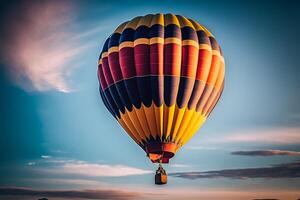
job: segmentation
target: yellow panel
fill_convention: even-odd
[[[164,44],[164,38],[158,37],[152,37],[154,38],[150,38],[150,44],[155,44],[159,43],[160,44]]]
[[[152,14],[148,14],[148,15],[142,17],[139,22],[137,26],[137,27],[141,26],[145,26],[150,27],[153,15]]]
[[[139,109],[134,107],[133,105],[133,109],[137,116],[137,120],[138,119],[142,129],[143,129],[144,135],[145,133],[146,138],[151,138],[149,137],[150,135],[150,130],[148,126],[148,124],[146,118],[145,111],[144,113],[143,107],[139,108]]]
[[[188,45],[196,47],[198,49],[199,49],[199,45],[198,42],[197,42],[193,40],[183,40],[182,42],[182,46],[184,46]]]
[[[186,144],[197,132],[203,124],[205,122],[206,118],[206,117],[203,116],[205,115],[200,115],[195,124],[188,130],[187,129],[187,134],[182,138],[180,142],[182,145],[182,146]]]
[[[109,48],[108,53],[109,54],[116,52],[119,52],[119,47],[118,46],[114,46],[114,47]]]
[[[204,32],[204,30],[201,25],[197,22],[191,19],[188,20],[193,24],[193,25],[196,30],[196,31],[200,31],[203,30]]]
[[[160,13],[161,14],[158,14],[154,15],[151,22],[151,26],[156,24],[160,24],[160,25],[164,26],[164,15]]]
[[[182,28],[185,27],[189,27],[195,30],[195,28],[192,23],[191,21],[190,21],[186,18],[182,16],[178,15],[176,15],[178,20],[180,24],[181,29]]]
[[[136,17],[127,23],[124,29],[131,28],[132,29],[136,29],[137,25],[142,17],[141,16],[137,16],[139,17]]]
[[[176,136],[182,121],[186,108],[186,107],[180,109],[176,104],[174,118],[174,122],[172,126],[171,135],[171,141],[173,141]]]
[[[125,22],[118,26],[116,30],[115,29],[114,33],[122,33],[124,29],[124,28],[128,22],[129,21]]]
[[[136,46],[142,44],[149,44],[150,40],[147,38],[141,38],[134,40],[134,46]]]
[[[138,133],[142,139],[146,140],[146,135],[143,130],[140,123],[138,118],[134,109],[130,112],[127,112],[128,116],[130,119],[132,123],[136,129]]]
[[[169,107],[165,105],[164,106],[164,121],[163,134],[167,139],[169,135],[170,135],[173,121],[173,119],[175,111],[175,104]]]
[[[206,33],[208,37],[214,37],[210,31],[208,30],[203,26],[196,21],[191,19],[189,19],[192,23],[197,31],[202,30]]]
[[[121,112],[121,118],[117,120],[120,122],[120,120],[121,120],[125,123],[127,127],[130,131],[135,137],[136,138],[141,142],[142,139],[135,127],[132,123],[129,117],[128,116],[128,112],[126,109],[125,114],[122,114]]]
[[[178,38],[172,37],[168,38],[167,37],[164,41],[164,44],[174,43],[180,45],[182,44],[182,40]]]
[[[186,135],[186,130],[188,129],[187,127],[192,125],[193,120],[194,120],[198,117],[198,113],[194,111],[196,110],[195,109],[189,110],[190,109],[186,109],[184,114],[183,119],[181,122],[178,132],[176,135],[177,136],[173,139],[175,139],[175,143],[178,143],[180,139],[181,138],[182,138],[185,133]]]
[[[179,28],[180,26],[180,24],[177,18],[174,14],[165,14],[164,17],[165,26],[169,25],[170,24],[174,24],[178,26]]]
[[[123,48],[128,47],[132,47],[130,48],[134,47],[134,42],[130,41],[124,41],[126,42],[121,42],[123,43],[119,44],[119,50],[121,50]]]
[[[160,107],[158,107],[153,103],[151,107],[153,106],[154,108],[155,114],[155,118],[158,132],[156,133],[158,133],[160,138],[162,139],[163,133],[163,128],[164,122],[163,124],[164,118],[163,119],[164,115],[164,107],[163,103]]]
[[[157,129],[156,120],[155,112],[153,108],[153,106],[147,107],[146,106],[142,104],[142,106],[145,112],[146,118],[150,131],[150,132],[153,137],[153,138],[157,138],[156,137],[158,133]]]

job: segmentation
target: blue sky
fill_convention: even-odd
[[[168,199],[170,195],[179,198],[241,199],[262,198],[295,199],[300,197],[299,163],[300,141],[300,103],[299,32],[299,4],[295,1],[227,1],[219,2],[197,1],[167,1],[113,1],[21,1],[1,3],[0,27],[1,31],[0,64],[0,150],[0,198],[38,199],[50,190],[54,191],[48,199],[67,199],[75,196],[63,196],[58,190],[68,190],[85,191],[86,199],[94,195],[99,199]],[[145,154],[125,133],[105,108],[98,93],[97,62],[103,43],[119,24],[136,16],[151,13],[171,13],[169,12],[193,18],[207,27],[214,35],[222,47],[226,64],[226,84],[222,97],[212,114],[198,133],[176,156],[166,168],[170,174],[168,185],[160,188],[153,185],[153,173],[156,168],[148,159]],[[13,196],[21,186],[23,192],[31,191],[29,196]],[[107,189],[113,189],[117,196],[108,196]],[[211,171],[216,171],[219,176],[214,178]],[[205,178],[200,172],[206,172]],[[93,192],[84,190],[93,188]],[[240,172],[242,177],[237,176]]]

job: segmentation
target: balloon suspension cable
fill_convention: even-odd
[[[166,173],[163,167],[162,163],[162,159],[159,159],[158,163],[159,163],[157,171],[157,173],[164,173],[165,174]]]

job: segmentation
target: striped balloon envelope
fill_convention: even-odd
[[[133,140],[145,151],[152,162],[168,163],[178,150],[193,136],[206,120],[221,96],[224,86],[224,75],[225,69],[224,60],[221,49],[213,35],[203,26],[197,22],[179,15],[167,14],[151,14],[137,17],[120,25],[107,39],[101,52],[98,64],[98,76],[100,84],[100,94],[106,107]]]

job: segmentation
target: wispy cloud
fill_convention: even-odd
[[[99,27],[97,30],[90,30],[86,33],[75,33],[73,27],[76,22],[73,15],[76,13],[76,8],[71,1],[30,1],[25,3],[20,4],[6,16],[9,22],[5,26],[4,40],[2,40],[0,51],[1,60],[6,63],[10,75],[17,84],[27,90],[35,90],[40,91],[55,90],[63,92],[69,92],[73,89],[68,85],[68,79],[70,75],[76,67],[76,58],[85,51],[89,44],[80,42],[81,38],[93,32],[99,31]]]
[[[111,165],[98,163],[94,163],[77,160],[67,159],[66,160],[49,157],[45,159],[45,155],[42,160],[36,161],[36,164],[33,169],[40,171],[44,173],[49,173],[63,175],[76,175],[80,176],[101,177],[116,177],[136,175],[141,175],[145,174],[152,173],[152,171],[137,168],[123,165]]]
[[[27,165],[32,166],[36,164],[36,162],[28,162]]]
[[[42,155],[41,158],[46,159],[48,159],[52,157],[48,155],[47,155]]]
[[[173,176],[188,179],[212,178],[229,178],[236,179],[259,178],[299,178],[300,176],[300,161],[297,161],[297,162],[275,165],[268,167],[245,168],[241,169],[228,169],[212,171],[200,172],[185,172],[171,173],[170,176]]]
[[[38,198],[41,197],[48,197],[46,198],[52,197],[56,198],[73,199],[107,199],[126,200],[135,199],[141,195],[137,192],[128,191],[120,190],[100,190],[102,189],[94,190],[37,190],[29,188],[7,187],[9,188],[0,188],[0,196],[11,196],[32,197]]]
[[[181,164],[170,164],[170,167],[179,168],[189,168],[190,166],[191,165]]]
[[[141,169],[122,165],[108,165],[102,164],[82,163],[68,163],[61,166],[63,167],[59,169],[59,172],[67,174],[72,174],[88,176],[92,176],[113,177],[128,176],[133,175],[140,175],[144,174],[153,173],[150,171]]]
[[[277,150],[276,150],[254,150],[250,151],[235,151],[230,154],[236,155],[249,156],[300,156],[300,152],[296,151]]]
[[[293,127],[289,128],[273,128],[269,129],[253,130],[240,131],[237,133],[228,134],[223,136],[211,138],[206,139],[206,142],[215,144],[218,143],[249,143],[254,142],[252,143],[274,144],[283,145],[296,144],[300,144],[300,128],[298,127]]]

